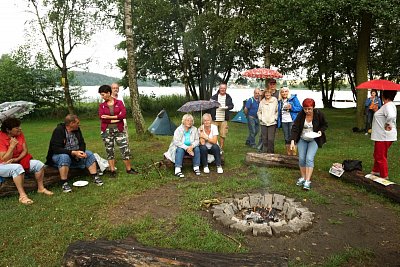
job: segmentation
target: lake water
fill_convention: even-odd
[[[185,91],[184,87],[139,87],[139,93],[143,95],[154,95],[158,96],[175,94],[180,95],[185,95]],[[234,105],[233,111],[238,111],[242,108],[243,100],[247,99],[253,95],[253,88],[240,88],[228,87],[227,92],[232,97]],[[333,105],[336,108],[345,108],[354,107],[357,105],[353,100],[353,96],[351,91],[335,91],[333,99],[334,100]],[[290,90],[291,94],[296,94],[301,104],[305,98],[312,98],[315,100],[317,108],[323,108],[322,97],[321,92],[308,90]],[[98,86],[83,86],[83,89],[85,92],[83,96],[89,101],[99,101],[101,100],[98,93]],[[129,90],[127,89],[123,90],[121,86],[120,95],[124,96],[129,96]],[[400,102],[400,93],[396,97],[395,102]],[[213,92],[214,95],[216,93],[216,89]],[[346,100],[346,102],[342,101]]]

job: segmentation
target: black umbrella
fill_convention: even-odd
[[[219,107],[220,105],[220,103],[216,101],[212,100],[199,100],[195,101],[191,101],[186,103],[178,109],[178,111],[183,112],[190,112],[207,110],[213,108]]]

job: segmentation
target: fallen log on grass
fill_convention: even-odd
[[[245,159],[245,163],[249,165],[253,164],[258,166],[273,167],[284,167],[288,168],[297,169],[299,168],[298,163],[298,157],[296,156],[291,156],[278,154],[264,153],[248,152]]]
[[[233,254],[206,253],[160,248],[149,247],[143,246],[132,240],[121,240],[117,241],[99,240],[93,241],[77,241],[69,246],[63,258],[62,265],[67,267],[88,266],[184,266],[258,266],[288,266],[288,257],[276,254],[250,253],[243,254],[239,253]]]
[[[370,179],[365,178],[365,174],[364,172],[355,170],[355,171],[348,172],[344,172],[340,178],[338,178],[334,176],[336,179],[340,179],[355,184],[360,185],[369,190],[374,192],[379,193],[386,197],[399,203],[400,203],[400,185],[398,184],[394,184],[385,186],[381,184]]]
[[[60,180],[59,172],[57,168],[46,166],[44,176],[44,186],[49,187],[55,184],[58,184]],[[0,184],[0,197],[14,195],[18,194],[17,188],[16,188],[12,178],[5,178],[4,182]],[[24,179],[24,188],[26,192],[33,191],[37,190],[37,185],[36,180],[32,174],[30,174],[30,177]],[[69,172],[68,177],[71,178],[82,176],[86,176],[88,173],[86,169],[70,169]]]

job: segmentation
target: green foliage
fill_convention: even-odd
[[[338,253],[329,257],[325,263],[322,265],[325,267],[329,267],[346,266],[346,264],[350,264],[353,266],[367,266],[374,257],[374,253],[371,249],[359,248],[346,247],[344,251],[342,253]]]

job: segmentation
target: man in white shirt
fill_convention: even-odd
[[[211,100],[217,101],[220,103],[220,107],[211,109],[210,113],[214,122],[214,124],[218,126],[220,136],[219,143],[221,150],[221,154],[223,151],[225,138],[228,131],[228,125],[227,121],[229,120],[230,112],[234,107],[232,99],[230,95],[226,93],[227,88],[227,84],[223,82],[219,85],[219,89],[217,93],[211,97]]]

